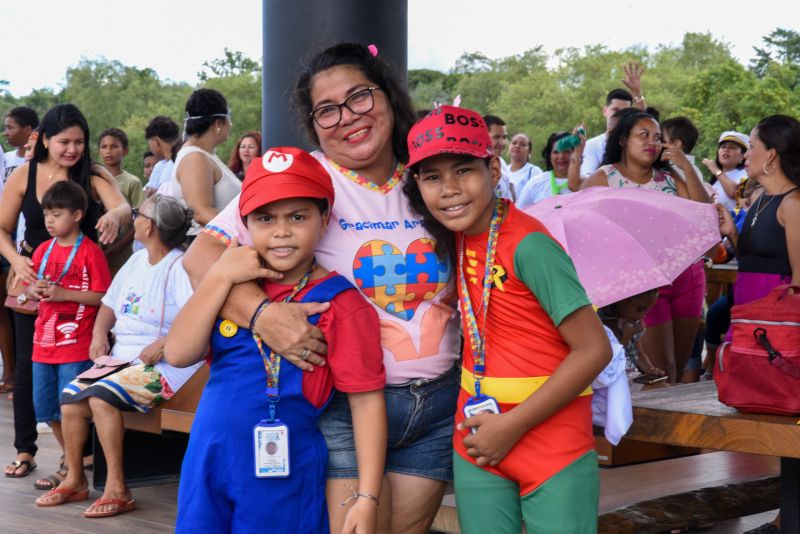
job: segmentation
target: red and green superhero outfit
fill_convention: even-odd
[[[480,393],[494,397],[505,414],[529,397],[558,367],[570,351],[557,328],[561,321],[577,309],[590,304],[569,257],[540,222],[516,209],[513,204],[507,203],[505,220],[501,224],[492,276],[493,280],[486,324],[483,324],[483,311],[479,312],[485,266],[488,233],[464,237],[464,274],[467,287],[458,286],[460,295],[466,288],[476,313],[478,327],[485,340],[485,371]],[[519,484],[520,495],[529,494],[557,473],[594,448],[591,420],[591,395],[589,389],[551,417],[527,432],[516,444],[498,466],[482,468]],[[467,400],[474,395],[474,356],[470,344],[465,342],[461,392],[459,396],[456,424],[464,420],[463,408]],[[466,454],[463,440],[469,430],[455,431],[454,450],[463,459],[474,464],[474,460]]]

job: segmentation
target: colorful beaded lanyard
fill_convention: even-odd
[[[403,164],[399,163],[395,163],[394,168],[386,183],[380,186],[370,181],[355,171],[340,165],[331,159],[327,159],[333,167],[346,178],[359,185],[368,189],[387,195],[402,178],[405,169]]]
[[[475,378],[475,396],[480,397],[480,381],[483,377],[485,370],[485,335],[481,336],[472,304],[469,296],[464,273],[464,257],[466,252],[464,239],[462,235],[459,257],[459,274],[460,284],[462,289],[460,299],[461,312],[465,319],[469,341],[473,354],[473,371]],[[492,274],[498,241],[500,226],[504,216],[505,206],[503,199],[497,199],[491,220],[487,245],[486,259],[480,312],[482,310],[484,329],[485,331],[492,281]]]
[[[271,349],[267,355],[263,347],[263,341],[255,332],[251,332],[253,338],[256,344],[263,361],[267,378],[266,393],[269,406],[269,422],[275,421],[277,405],[280,400],[279,389],[279,377],[281,360],[282,356]],[[291,302],[303,288],[307,285],[310,276],[317,266],[315,260],[308,271],[298,283],[294,287],[290,295],[283,300],[283,302]]]
[[[553,169],[550,172],[550,184],[552,196],[556,196],[560,194],[564,189],[568,187],[568,181],[560,185],[556,184],[556,179]]]

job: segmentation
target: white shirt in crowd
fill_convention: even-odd
[[[17,155],[17,151],[15,149],[5,153],[3,159],[4,172],[0,176],[2,176],[2,186],[0,186],[0,193],[2,193],[2,189],[11,173],[19,166],[23,165],[25,162],[24,156]],[[25,224],[25,220],[22,214],[20,213],[17,226],[16,243],[21,243],[24,238]]]
[[[149,180],[145,187],[148,189],[157,190],[162,183],[169,181],[172,177],[174,166],[174,162],[170,159],[160,161],[155,164]]]
[[[539,202],[554,195],[553,188],[551,182],[551,171],[546,171],[532,178],[525,186],[522,191],[518,193],[516,203],[517,208],[523,209],[531,205]],[[555,185],[560,189],[557,194],[562,195],[572,193],[567,186],[568,178],[555,178]]]
[[[509,179],[515,194],[518,197],[520,193],[531,178],[540,174],[543,172],[541,168],[528,162],[516,171],[511,171],[509,166]]]
[[[495,190],[497,196],[508,200],[514,201],[514,195],[511,188],[509,176],[510,172],[509,166],[502,158],[498,158],[501,165],[501,176]]]
[[[147,250],[136,251],[120,269],[102,300],[102,304],[112,309],[117,320],[112,330],[116,339],[111,356],[127,361],[135,361],[144,348],[167,333],[178,312],[185,304],[193,293],[190,281],[181,261],[182,251],[173,249],[155,265],[150,265]],[[186,368],[176,368],[161,360],[154,367],[162,375],[173,390],[177,391],[193,374],[202,362]],[[164,319],[161,325],[162,305],[164,310]],[[165,276],[167,281],[165,290]]]
[[[183,194],[181,185],[177,178],[176,173],[183,159],[188,155],[194,153],[201,153],[220,169],[221,177],[213,186],[213,193],[212,206],[221,212],[241,191],[242,183],[220,159],[216,154],[207,151],[199,147],[191,145],[184,145],[178,152],[170,179],[171,189],[170,194],[186,206],[186,202]],[[186,235],[193,236],[198,234],[203,228],[194,220]]]
[[[592,420],[595,425],[604,427],[604,435],[609,442],[616,446],[627,432],[633,421],[631,394],[626,371],[626,359],[625,350],[611,330],[604,325],[603,327],[610,342],[612,350],[612,358],[609,363],[592,383],[593,394],[592,401]]]
[[[716,202],[724,206],[730,210],[736,209],[736,199],[730,197],[726,194],[720,181],[718,180],[711,185],[716,193]],[[744,169],[734,169],[729,171],[725,171],[726,176],[738,184],[742,182],[747,176],[746,170]]]
[[[581,177],[585,178],[590,176],[600,168],[605,150],[607,139],[607,133],[603,133],[586,141],[583,154],[583,160],[581,164],[580,173]]]

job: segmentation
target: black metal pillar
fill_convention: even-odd
[[[262,95],[262,133],[265,149],[274,146],[295,146],[310,148],[290,103],[295,81],[302,61],[326,46],[345,41],[376,45],[381,56],[390,59],[405,77],[407,66],[407,0],[263,0],[263,72]]]

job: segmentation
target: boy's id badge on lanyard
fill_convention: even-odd
[[[463,412],[466,419],[480,414],[497,414],[501,413],[499,407],[495,398],[487,395],[480,394],[469,398],[466,402],[463,408]],[[477,432],[478,428],[476,427],[470,427],[470,432],[473,434]]]
[[[277,410],[280,399],[279,388],[281,356],[270,349],[269,354],[264,350],[263,341],[253,331],[252,335],[262,359],[265,368],[266,378],[266,394],[269,413],[268,419],[261,420],[254,428],[253,434],[255,459],[255,477],[260,478],[285,477],[290,476],[289,439],[289,427],[277,418]],[[310,276],[316,266],[315,260],[310,269],[295,286],[292,292],[283,302],[290,302],[307,284]]]
[[[289,428],[279,420],[271,422],[262,419],[254,428],[255,476],[259,478],[286,477],[290,476],[289,441]]]

